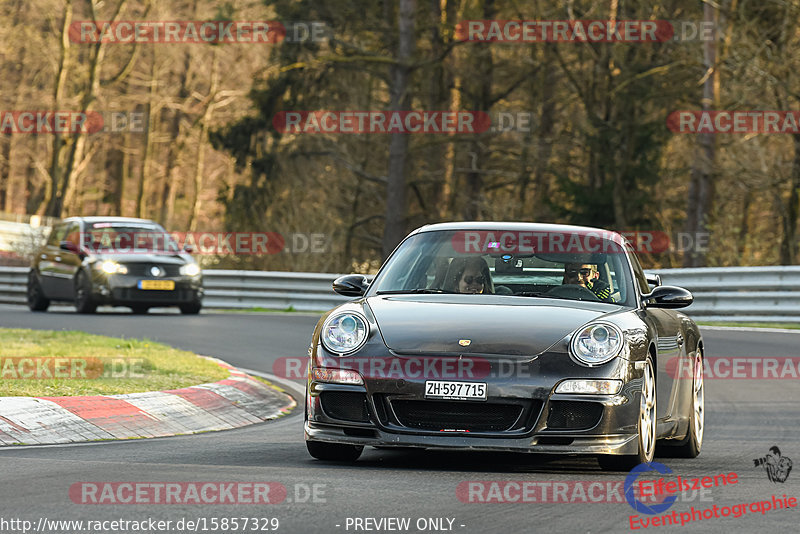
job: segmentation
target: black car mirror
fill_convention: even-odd
[[[80,249],[75,243],[68,241],[61,241],[59,248],[66,251],[76,254],[80,256],[85,256]]]
[[[352,274],[339,277],[333,283],[333,289],[335,292],[344,296],[355,297],[364,296],[369,285],[365,276],[356,274]]]
[[[662,286],[662,280],[660,275],[658,274],[646,274],[646,279],[649,285],[656,287]]]
[[[672,286],[658,286],[650,293],[642,296],[642,301],[645,302],[647,307],[676,309],[688,306],[693,303],[693,297],[690,291],[683,288]]]

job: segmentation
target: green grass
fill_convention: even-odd
[[[717,326],[740,327],[765,328],[799,329],[800,329],[800,324],[796,323],[771,323],[749,322],[708,322],[702,321],[697,323],[698,325],[705,326]]]
[[[0,396],[61,396],[106,395],[175,389],[225,379],[230,373],[211,360],[146,339],[125,339],[94,335],[76,331],[50,331],[19,329],[0,329]]]

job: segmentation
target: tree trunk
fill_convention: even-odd
[[[783,236],[780,248],[780,263],[783,265],[793,265],[797,256],[797,233],[798,211],[800,200],[800,134],[793,134],[794,156],[791,173],[789,195],[787,207],[785,211],[786,215],[782,218],[783,224]]]
[[[694,238],[701,232],[706,232],[714,195],[713,165],[715,156],[714,133],[698,133],[695,158],[690,175],[690,182],[688,194],[688,202],[685,232]],[[702,110],[707,111],[719,101],[718,94],[718,72],[716,66],[716,41],[709,40],[704,43],[704,65],[707,74],[703,89]],[[699,267],[705,265],[705,252],[697,251],[688,251],[684,254],[683,267]],[[713,24],[717,23],[714,8],[709,4],[704,4],[704,21]]]
[[[61,183],[63,172],[60,162],[65,144],[63,136],[59,133],[52,133],[52,149],[50,169],[50,187],[48,193],[45,215],[56,217],[60,217],[63,207]],[[72,19],[72,5],[71,0],[65,0],[60,46],[59,63],[53,90],[53,105],[56,110],[60,110],[69,64],[69,29]]]
[[[152,105],[155,100],[158,83],[156,75],[156,57],[154,52],[151,56],[150,86],[148,99],[144,106],[145,112],[147,119],[147,128],[144,133],[143,140],[143,153],[138,184],[136,200],[136,217],[145,218],[146,210],[146,202],[145,195],[149,178],[148,172],[151,166],[150,161],[152,154],[152,135],[154,131],[156,123],[152,107]]]
[[[481,218],[484,182],[483,175],[485,160],[485,144],[481,141],[477,140],[470,143],[470,169],[466,174],[466,197],[462,212],[464,220],[477,220]],[[471,107],[473,111],[489,112],[492,104],[493,64],[492,50],[495,46],[491,43],[477,43],[472,46],[478,47],[473,51],[475,79],[479,87],[473,87],[471,92],[475,95]],[[492,21],[495,17],[496,11],[493,0],[485,0],[482,19]]]
[[[388,181],[386,188],[385,224],[382,245],[382,259],[386,259],[406,234],[406,182],[405,171],[408,148],[408,134],[394,133],[390,135]],[[398,15],[398,38],[395,62],[391,69],[391,112],[400,111],[408,108],[408,87],[410,71],[410,62],[414,46],[414,30],[415,0],[399,0]]]

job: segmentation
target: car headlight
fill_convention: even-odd
[[[360,348],[366,341],[369,331],[368,323],[365,318],[356,313],[347,312],[335,315],[329,318],[323,326],[321,337],[322,342],[326,349],[334,353],[341,355],[352,352]]]
[[[194,263],[187,263],[187,264],[180,266],[180,274],[186,276],[194,277],[200,274],[201,270],[198,264]]]
[[[591,366],[603,364],[611,360],[619,354],[624,344],[624,337],[622,331],[615,325],[608,323],[593,323],[584,327],[573,335],[570,345],[571,352],[575,358],[583,364]]]
[[[107,274],[127,274],[127,268],[123,265],[111,260],[106,260],[99,264],[100,270]]]

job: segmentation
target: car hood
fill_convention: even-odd
[[[98,261],[111,260],[122,264],[139,263],[168,264],[175,264],[182,265],[190,262],[190,257],[181,255],[160,253],[120,253],[112,254],[96,253],[91,256]]]
[[[367,301],[387,347],[399,354],[424,354],[449,353],[514,356],[532,356],[542,353],[579,327],[601,316],[621,310],[619,306],[603,303],[537,298],[479,295],[396,295],[369,297]],[[460,340],[471,340],[465,348],[459,344]]]

